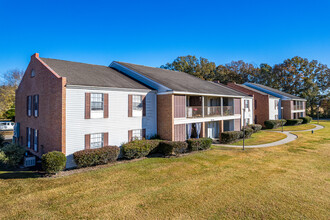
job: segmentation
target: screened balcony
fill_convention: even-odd
[[[234,103],[232,98],[216,97],[191,96],[187,96],[186,117],[189,118],[211,117],[222,116],[227,116],[234,115],[234,108],[233,103]]]

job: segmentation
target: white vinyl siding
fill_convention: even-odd
[[[120,146],[128,141],[128,131],[138,129],[146,129],[146,138],[151,137],[157,133],[157,94],[153,91],[148,91],[109,89],[110,90],[96,89],[73,88],[67,87],[66,92],[66,154],[68,158],[67,164],[68,168],[74,166],[73,158],[72,154],[77,151],[85,149],[85,134],[108,133],[108,145],[113,145]],[[109,97],[109,118],[92,118],[89,120],[85,120],[85,113],[83,109],[85,108],[85,93],[108,93]],[[129,94],[146,96],[146,117],[128,117],[128,98]]]
[[[269,120],[277,120],[278,116],[280,113],[280,108],[278,106],[279,102],[279,98],[271,97],[273,98],[269,98]]]

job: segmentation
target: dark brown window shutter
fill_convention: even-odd
[[[106,92],[104,95],[104,118],[108,118],[109,116],[109,96]]]
[[[128,142],[132,141],[132,130],[128,130]]]
[[[146,129],[142,129],[142,136],[145,140],[146,138]]]
[[[85,134],[85,149],[90,149],[90,134]]]
[[[91,113],[91,94],[89,93],[85,93],[85,119],[90,119]]]
[[[34,149],[34,129],[29,130],[31,131],[30,136],[30,143],[31,149],[35,150]]]
[[[29,129],[30,128],[26,127],[26,146],[28,146],[29,130]],[[30,136],[31,138],[31,135]]]
[[[103,146],[108,146],[108,133],[103,133]]]
[[[143,110],[143,116],[146,116],[146,96],[144,95],[142,96]]]
[[[128,95],[128,117],[132,117],[132,95]]]

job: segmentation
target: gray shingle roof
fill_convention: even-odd
[[[304,100],[306,99],[302,98],[286,93],[276,89],[274,89],[270,87],[255,83],[248,83],[259,87],[270,91],[278,94],[281,95],[285,96],[293,100]]]
[[[69,61],[46,58],[41,58],[45,63],[59,75],[67,78],[67,84],[70,85],[94,86],[103,87],[124,88],[135,89],[151,89],[114,69],[106,66],[89,64]]]
[[[250,90],[258,93],[264,95],[269,95],[267,96],[274,98],[278,98],[276,97],[271,95],[263,92],[259,90],[253,88],[242,84],[235,84],[237,85]]]
[[[200,79],[187,73],[169,70],[158,68],[139,65],[115,61],[117,63],[126,67],[162,85],[167,87],[176,92],[200,93],[209,94],[215,94],[233,96],[245,96],[246,94],[230,89],[225,86]]]

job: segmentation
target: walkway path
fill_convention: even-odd
[[[284,139],[274,142],[265,144],[255,145],[245,146],[245,148],[255,148],[270,147],[285,144],[290,142],[293,141],[298,138],[296,135],[291,133],[292,132],[297,132],[314,131],[319,130],[324,128],[325,127],[316,124],[312,124],[316,126],[315,128],[306,130],[296,131],[283,131],[285,132],[277,131],[270,131],[272,132],[276,132],[283,133],[288,136]],[[212,144],[216,146],[221,146],[237,148],[242,148],[242,145],[236,145],[218,144]]]

